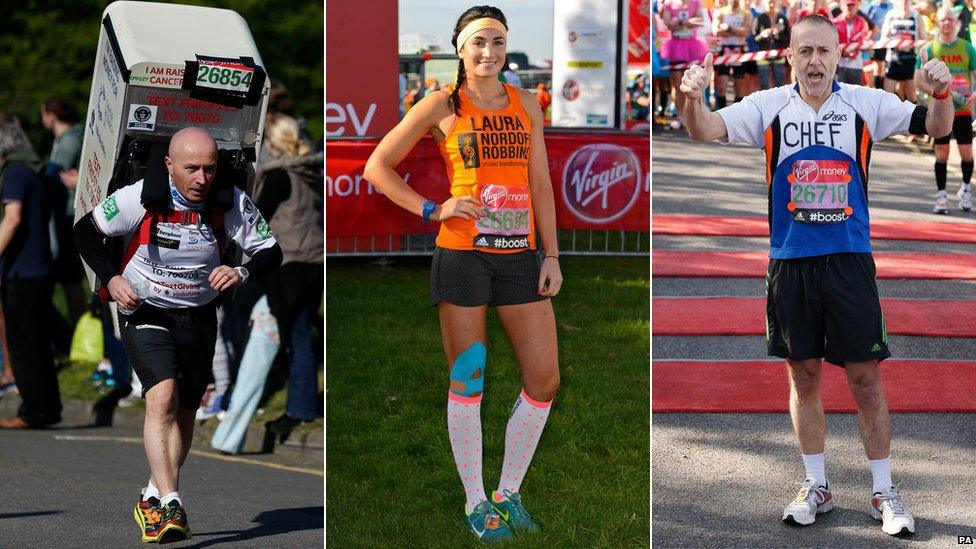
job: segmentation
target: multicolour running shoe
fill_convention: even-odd
[[[785,508],[782,520],[788,523],[802,526],[814,523],[817,515],[831,511],[834,505],[829,487],[821,486],[813,479],[807,478],[793,501]]]
[[[136,505],[133,512],[136,521],[140,528],[141,536],[141,541],[145,543],[154,543],[158,541],[159,535],[161,530],[163,510],[159,499],[155,497],[151,497],[145,500],[140,497],[139,501]]]
[[[504,520],[503,520],[488,501],[481,501],[466,517],[468,525],[472,532],[477,536],[479,540],[486,542],[499,542],[505,540],[510,539],[512,534],[511,530]]]
[[[519,531],[523,530],[531,532],[537,531],[538,527],[520,501],[520,494],[516,492],[512,492],[508,490],[503,490],[502,493],[496,491],[492,492],[491,501],[491,505],[499,515],[508,525],[512,531]]]
[[[176,500],[172,500],[167,505],[163,507],[162,522],[157,542],[161,544],[187,540],[191,539],[192,535],[188,525],[186,513],[183,507]]]
[[[887,534],[896,536],[913,534],[915,531],[914,516],[906,510],[898,492],[893,486],[883,493],[873,493],[870,510],[871,516],[882,523],[882,530]]]

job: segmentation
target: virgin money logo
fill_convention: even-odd
[[[794,175],[797,182],[804,183],[813,183],[817,181],[819,172],[819,167],[816,161],[812,160],[799,160],[794,165]]]
[[[572,153],[564,169],[562,187],[563,198],[570,210],[580,219],[594,223],[607,223],[624,215],[638,199],[641,179],[639,162],[635,154],[629,149],[611,144],[592,144],[581,147]]]
[[[490,209],[499,209],[503,207],[507,200],[507,192],[504,186],[491,184],[482,188],[480,197],[483,204]]]
[[[573,101],[579,97],[580,91],[580,85],[575,81],[569,78],[565,83],[562,89],[562,94],[565,99],[569,101]]]

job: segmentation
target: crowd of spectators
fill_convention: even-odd
[[[950,6],[960,20],[958,37],[969,41],[972,6],[969,0],[945,0],[943,5],[930,0],[655,0],[653,4],[652,51],[653,110],[654,124],[675,129],[682,127],[674,98],[683,70],[671,70],[674,64],[703,62],[706,53],[711,52],[717,57],[722,54],[782,50],[788,47],[791,27],[799,18],[811,14],[818,14],[833,20],[842,45],[880,39],[912,39],[916,44],[895,48],[845,51],[838,65],[837,79],[842,82],[867,85],[892,91],[911,101],[917,97],[913,79],[918,43],[936,34],[936,11],[942,5]],[[706,94],[707,105],[716,110],[751,93],[791,82],[790,68],[783,55],[770,54],[767,58],[716,64],[712,88]]]
[[[111,425],[114,409],[140,397],[142,391],[118,340],[117,311],[92,293],[72,237],[75,198],[84,131],[73,105],[64,98],[52,97],[41,104],[41,123],[54,139],[49,154],[38,154],[18,118],[0,112],[0,302],[3,308],[0,317],[0,399],[19,392],[21,404],[15,416],[0,419],[0,428],[43,428],[60,422],[62,406],[57,370],[70,366],[69,353],[73,335],[82,315],[89,311],[101,320],[103,348],[102,364],[88,364],[104,396],[93,406],[92,417],[95,425]],[[268,431],[283,439],[299,422],[315,420],[321,413],[317,376],[323,360],[313,334],[324,332],[320,306],[323,290],[324,213],[322,144],[313,142],[302,119],[289,116],[293,103],[283,86],[274,85],[271,92],[254,188],[248,190],[285,252],[285,263],[268,280],[228,295],[220,309],[222,339],[218,339],[214,363],[215,384],[201,403],[198,419],[221,415],[232,405],[237,385],[246,386],[242,399],[259,403],[288,380],[286,413],[268,423]],[[253,329],[274,332],[277,346],[258,367],[243,359]],[[227,451],[234,452],[243,447],[243,433],[237,433]],[[241,379],[238,372],[256,368],[261,379]],[[61,286],[65,304],[55,307],[55,286]],[[236,421],[248,425],[257,406]]]

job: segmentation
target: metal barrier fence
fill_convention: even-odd
[[[565,229],[558,232],[560,253],[567,255],[592,256],[647,256],[650,252],[650,242],[649,233],[644,232]],[[327,238],[326,245],[327,257],[342,257],[417,256],[432,255],[435,246],[434,242],[436,235],[432,233],[415,235],[395,235],[360,237],[337,237]]]

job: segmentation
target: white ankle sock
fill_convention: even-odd
[[[158,489],[150,478],[147,486],[143,489],[142,494],[142,500],[145,501],[151,497],[160,498],[160,494]]]
[[[183,506],[183,502],[178,491],[174,491],[165,495],[161,499],[161,504],[164,506],[168,505],[169,502],[174,500],[177,501],[180,506]]]
[[[892,487],[890,454],[888,457],[877,460],[869,460],[869,465],[872,475],[873,480],[872,493],[881,493],[886,492]]]
[[[537,446],[548,417],[552,402],[539,402],[530,398],[523,389],[515,403],[506,431],[505,454],[502,471],[497,492],[502,493],[506,490],[519,493],[520,487]]]
[[[488,499],[483,486],[482,465],[482,434],[480,413],[482,396],[464,397],[449,391],[448,406],[448,419],[449,437],[457,468],[465,491],[466,501],[466,512],[470,512],[479,503]]]
[[[827,487],[827,480],[825,470],[825,460],[824,453],[818,453],[820,454],[801,455],[803,460],[806,478],[811,478],[817,481],[822,486]]]

